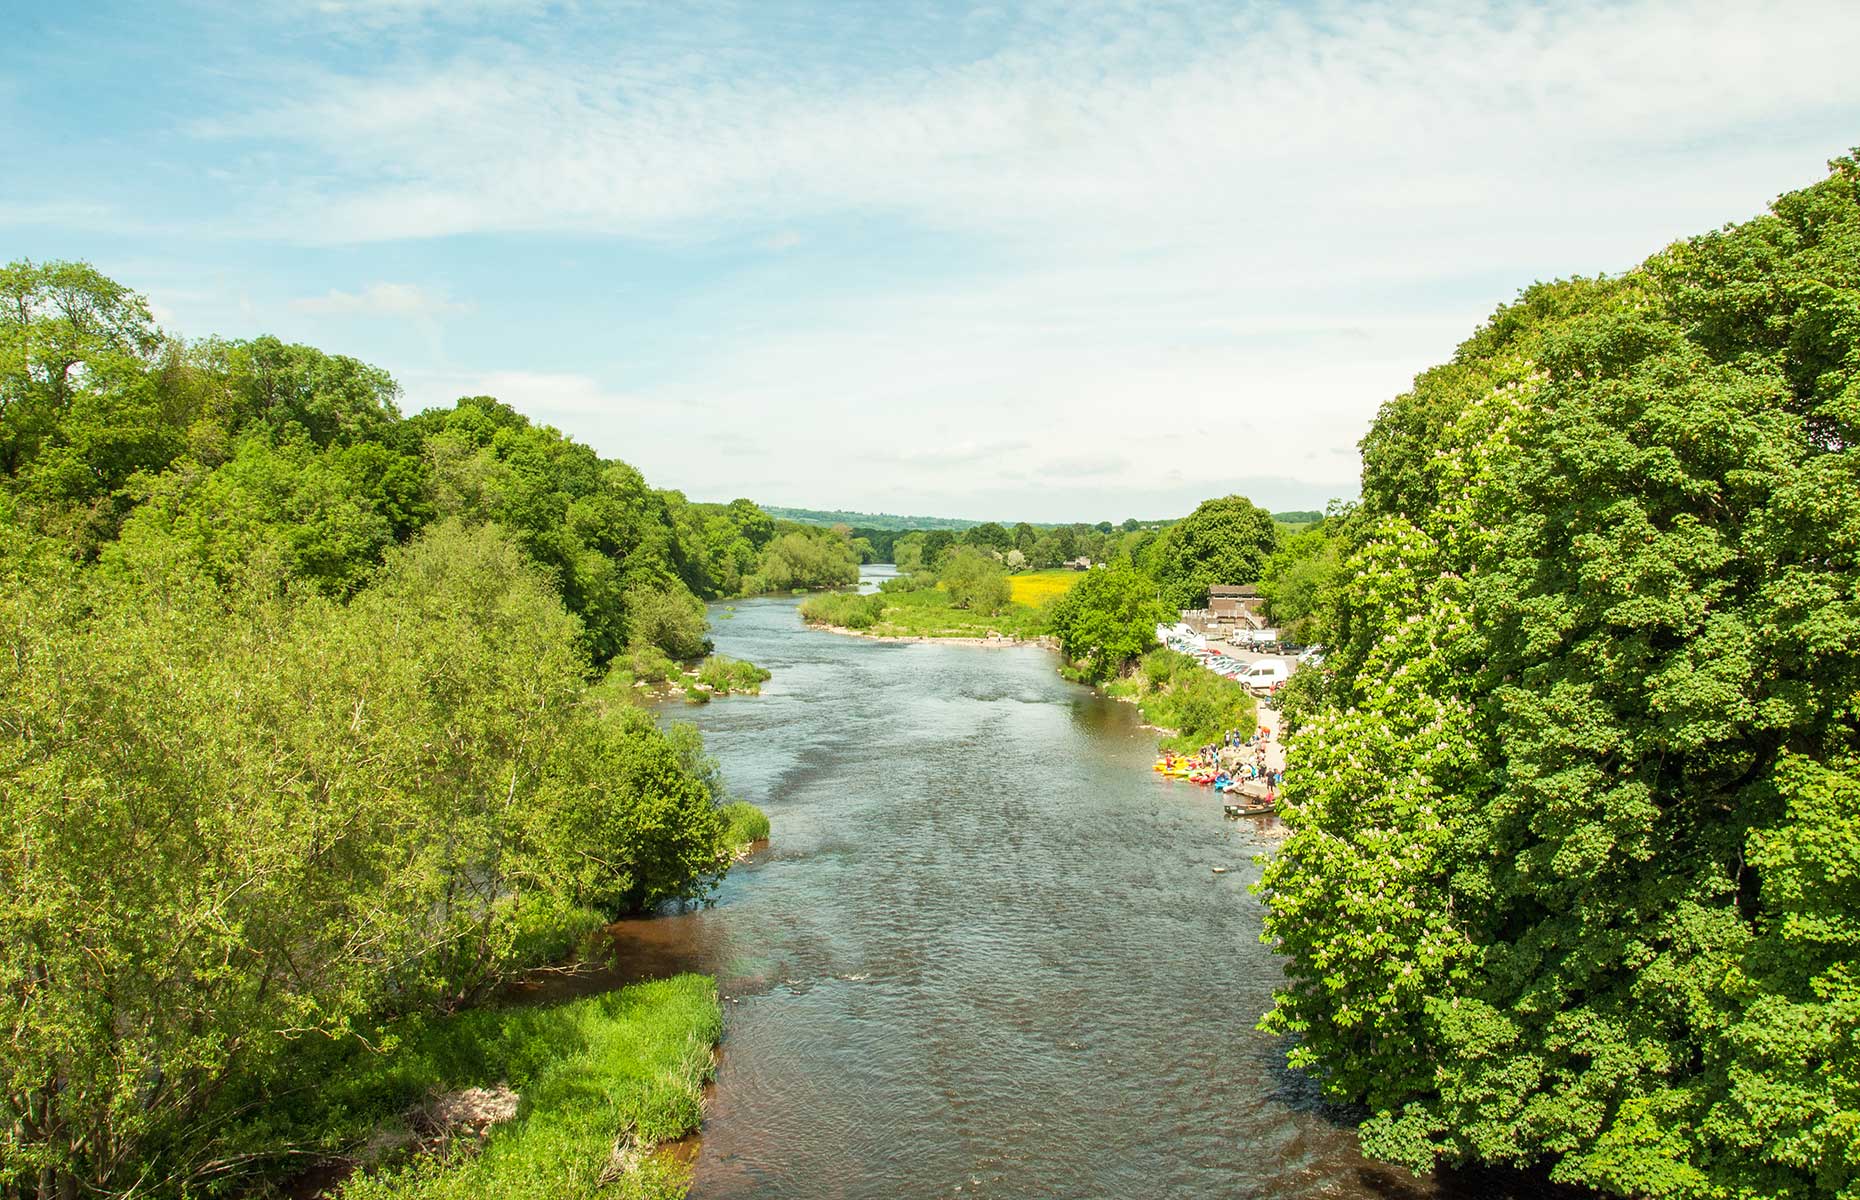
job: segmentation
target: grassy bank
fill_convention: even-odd
[[[1143,656],[1134,671],[1105,685],[1107,696],[1136,702],[1147,724],[1173,732],[1161,740],[1162,747],[1184,752],[1217,740],[1230,728],[1249,729],[1256,723],[1257,709],[1255,699],[1242,685],[1205,669],[1194,658],[1166,649],[1156,649]]]
[[[1033,638],[1045,632],[1043,612],[1029,605],[1011,602],[993,615],[955,606],[945,590],[934,586],[908,590],[895,590],[862,597],[844,593],[813,596],[800,607],[804,621],[891,637],[984,638],[995,632],[1007,638]]]
[[[684,975],[554,1006],[483,1009],[394,1030],[375,1053],[358,1050],[319,1083],[305,1115],[322,1120],[321,1139],[341,1142],[363,1167],[333,1193],[345,1200],[423,1200],[491,1196],[516,1198],[673,1197],[685,1194],[686,1170],[651,1148],[697,1129],[702,1117],[702,1087],[712,1072],[712,1049],[721,1032],[721,1011],[712,979]],[[492,1125],[482,1138],[466,1126],[446,1133],[434,1115],[468,1087],[515,1104],[514,1118]]]

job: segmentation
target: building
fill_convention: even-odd
[[[1214,585],[1209,589],[1208,614],[1211,622],[1243,628],[1261,629],[1266,626],[1265,601],[1256,586]]]

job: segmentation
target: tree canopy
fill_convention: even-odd
[[[829,532],[784,535],[751,501],[697,505],[488,396],[402,419],[393,380],[377,367],[273,338],[186,343],[158,331],[142,298],[83,264],[19,262],[0,270],[0,868],[0,1194],[204,1194],[268,1163],[276,1142],[239,1142],[254,1120],[229,1097],[254,1090],[299,1038],[354,1039],[383,1020],[446,1011],[483,996],[514,971],[571,950],[574,935],[618,914],[704,894],[730,861],[719,786],[695,734],[661,732],[619,672],[591,685],[622,650],[692,659],[707,650],[702,600],[778,575],[781,587],[857,573],[848,539]]]
[[[1166,602],[1178,610],[1205,607],[1210,586],[1256,582],[1276,544],[1277,533],[1270,514],[1240,495],[1204,501],[1189,516],[1169,527],[1146,551],[1148,567],[1160,585]]]
[[[1269,1025],[1297,1036],[1291,1060],[1318,1073],[1333,1096],[1368,1105],[1367,1149],[1423,1169],[1440,1160],[1549,1165],[1553,1178],[1629,1196],[1796,1198],[1860,1196],[1860,949],[1857,700],[1860,684],[1860,166],[1843,158],[1821,184],[1781,197],[1768,215],[1672,246],[1623,276],[1533,286],[1382,411],[1364,442],[1363,507],[1350,522],[1325,619],[1334,644],[1328,670],[1294,683],[1287,798],[1294,832],[1264,877],[1269,933],[1291,958]]]
[[[1065,656],[1074,663],[1083,678],[1096,682],[1112,678],[1156,645],[1155,628],[1175,616],[1157,597],[1157,586],[1151,578],[1130,567],[1113,567],[1092,570],[1053,604],[1049,625]]]

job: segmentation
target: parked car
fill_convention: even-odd
[[[1289,678],[1290,669],[1284,662],[1277,660],[1262,660],[1251,665],[1243,674],[1238,677],[1240,682],[1256,693],[1269,694]]]

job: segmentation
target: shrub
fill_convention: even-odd
[[[770,835],[771,827],[769,819],[765,813],[754,805],[744,801],[735,801],[723,806],[719,812],[724,827],[723,844],[732,851],[737,851],[755,842],[766,840]]]
[[[771,677],[770,672],[752,663],[714,654],[699,667],[698,681],[720,694],[759,694],[762,683]]]
[[[1081,581],[1052,605],[1049,624],[1067,658],[1077,664],[1083,677],[1098,682],[1115,676],[1128,663],[1155,645],[1155,627],[1171,615],[1156,597],[1156,584],[1131,568],[1117,567],[1088,571]]]
[[[627,594],[627,630],[629,646],[636,648],[654,646],[672,659],[688,660],[700,657],[710,650],[710,644],[706,637],[708,624],[703,605],[680,584],[672,583],[656,588],[635,588]]]
[[[885,607],[883,598],[877,595],[863,596],[847,593],[828,593],[812,597],[803,603],[800,610],[803,620],[812,624],[821,624],[857,630],[869,629],[880,619]]]
[[[826,530],[811,532],[793,531],[776,538],[765,549],[755,575],[750,582],[750,590],[767,591],[808,590],[852,584],[858,580],[858,555],[848,540]]]
[[[1009,603],[1010,589],[1005,572],[998,561],[990,554],[972,547],[962,546],[951,550],[941,573],[941,582],[952,607],[969,610],[981,615],[993,615]]]
[[[625,656],[623,667],[634,679],[651,684],[664,683],[677,673],[677,666],[657,645],[647,644],[632,649]]]

